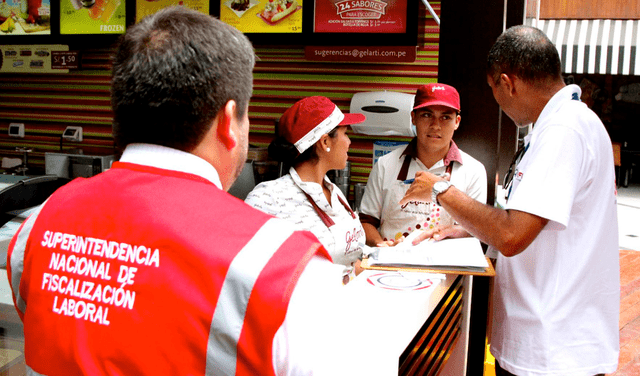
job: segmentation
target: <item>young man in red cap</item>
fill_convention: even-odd
[[[485,168],[480,162],[458,148],[452,138],[460,123],[460,101],[458,91],[450,85],[434,83],[419,87],[415,96],[411,119],[416,128],[416,137],[404,148],[397,149],[379,159],[372,169],[360,207],[360,218],[366,233],[367,244],[371,246],[391,246],[415,230],[428,230],[437,238],[469,236],[467,232],[459,226],[455,226],[450,216],[436,203],[411,202],[404,205],[399,205],[417,171],[428,171],[438,175],[448,174],[450,178],[449,182],[480,202],[486,202],[487,181]]]

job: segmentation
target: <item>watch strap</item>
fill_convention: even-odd
[[[439,206],[441,206],[437,198],[438,195],[447,191],[452,185],[449,181],[445,180],[440,181],[445,182],[447,185],[444,189],[440,190],[436,189],[436,185],[434,184],[432,191],[432,202],[438,205]],[[436,184],[441,182],[439,181],[440,182],[436,182]]]

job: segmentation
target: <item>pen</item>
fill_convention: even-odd
[[[413,179],[408,179],[403,181],[404,184],[412,184],[415,180],[415,178],[411,178]],[[440,177],[445,178],[450,174],[446,172],[438,176]]]

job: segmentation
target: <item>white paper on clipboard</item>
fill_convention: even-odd
[[[417,245],[411,245],[412,240],[417,236],[416,231],[407,237],[402,243],[395,247],[383,247],[379,248],[375,257],[370,257],[368,261],[370,265],[394,265],[398,266],[405,265],[436,267],[445,267],[479,269],[483,269],[489,267],[479,241],[475,238],[446,239],[439,241],[430,240],[421,242]]]

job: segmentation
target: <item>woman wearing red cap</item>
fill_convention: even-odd
[[[362,253],[362,246],[365,242],[365,233],[357,215],[350,207],[341,190],[328,179],[326,174],[329,170],[342,169],[346,167],[350,142],[346,133],[348,125],[360,123],[366,119],[363,114],[344,114],[328,97],[314,96],[305,98],[297,102],[282,115],[279,122],[279,136],[269,146],[270,157],[291,166],[288,174],[278,179],[261,183],[250,192],[245,201],[250,205],[267,213],[292,222],[302,229],[312,231],[332,256],[334,263],[344,265],[343,279],[345,283],[355,275],[354,268]]]

